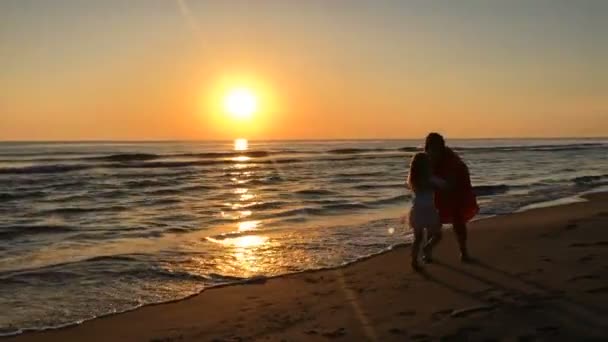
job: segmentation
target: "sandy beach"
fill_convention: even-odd
[[[134,311],[89,321],[77,326],[51,331],[28,333],[3,340],[10,341],[237,341],[259,340],[280,341],[370,340],[374,341],[475,340],[593,340],[608,336],[608,207],[608,193],[588,195],[589,201],[539,209],[477,221],[471,224],[470,245],[477,262],[464,265],[458,260],[454,238],[449,230],[436,252],[436,263],[426,266],[423,274],[413,273],[409,267],[409,247],[404,247],[337,269],[303,273],[245,284],[210,289],[186,300],[144,307]]]

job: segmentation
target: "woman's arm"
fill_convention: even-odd
[[[443,179],[435,176],[431,176],[429,181],[431,185],[434,189],[441,190],[445,189],[450,184]]]
[[[460,161],[452,166],[446,180],[448,185],[446,188],[450,191],[459,191],[466,187],[470,182],[469,173],[467,165],[464,162]]]

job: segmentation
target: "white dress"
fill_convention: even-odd
[[[425,228],[428,229],[431,234],[436,232],[441,229],[441,225],[439,215],[434,203],[434,192],[431,188],[423,191],[415,192],[412,201],[412,206],[409,215],[409,226],[417,233],[422,233]],[[445,181],[436,177],[431,177],[431,184],[435,187],[445,187]]]

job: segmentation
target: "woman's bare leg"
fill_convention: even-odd
[[[468,252],[467,243],[467,228],[466,223],[460,222],[456,223],[456,221],[453,225],[453,229],[456,236],[460,251],[461,256],[461,260],[464,262],[470,261],[470,257]]]
[[[435,246],[441,241],[442,237],[441,227],[437,227],[430,230],[434,232],[430,237],[428,241],[424,247],[423,250],[424,255],[423,255],[425,262],[429,263],[432,262],[432,251]]]
[[[420,267],[418,263],[418,258],[419,252],[423,237],[421,232],[417,232],[415,229],[414,234],[414,241],[411,248],[411,264],[412,268],[416,271],[420,271]]]

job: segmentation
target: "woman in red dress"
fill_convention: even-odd
[[[442,224],[452,224],[459,245],[461,256],[461,261],[466,262],[471,261],[467,247],[467,223],[478,213],[479,209],[470,179],[468,167],[454,151],[445,145],[444,137],[437,133],[431,133],[426,137],[425,146],[425,150],[428,154],[431,160],[433,173],[434,176],[444,179],[448,185],[444,190],[437,191],[435,194],[435,205],[439,213],[440,219]]]

